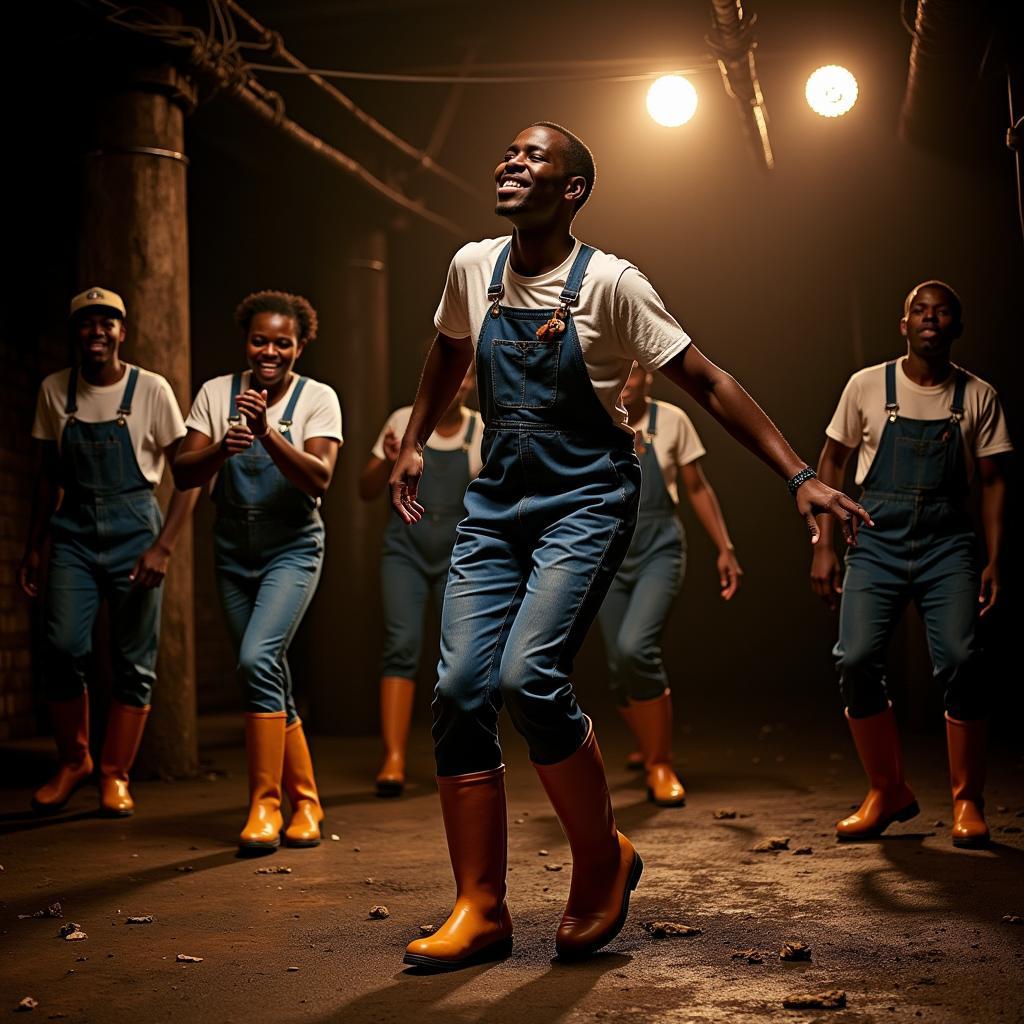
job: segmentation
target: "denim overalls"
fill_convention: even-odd
[[[431,595],[439,613],[442,605],[458,524],[465,514],[464,496],[471,478],[469,452],[476,429],[476,417],[471,415],[460,449],[444,451],[424,446],[424,471],[418,497],[427,511],[413,530],[391,514],[384,535],[381,565],[381,583],[386,635],[380,675],[415,679],[422,646],[425,607]]]
[[[554,764],[572,755],[585,740],[589,724],[577,705],[569,678],[574,658],[627,550],[634,529],[640,488],[640,468],[630,435],[615,426],[593,390],[571,315],[593,247],[582,245],[568,275],[557,311],[502,307],[504,272],[512,243],[498,257],[488,291],[489,306],[475,348],[484,430],[482,441],[483,469],[466,490],[467,517],[459,524],[443,606],[439,674],[434,703],[434,736],[438,775],[449,776],[496,769],[502,761],[497,729],[498,713],[504,701],[536,764]]]
[[[842,695],[852,717],[867,717],[887,708],[884,674],[886,650],[893,629],[907,601],[914,600],[924,620],[936,681],[942,686],[946,711],[959,721],[984,716],[985,697],[977,668],[979,649],[976,637],[978,582],[975,554],[975,536],[966,506],[968,483],[960,423],[963,414],[966,373],[957,369],[949,418],[938,420],[913,420],[898,416],[895,361],[885,364],[887,421],[875,457],[864,481],[861,502],[876,524],[859,532],[857,546],[849,548],[840,611],[839,638],[835,648]]]
[[[607,652],[612,687],[619,703],[658,699],[669,685],[662,658],[661,637],[685,572],[686,546],[685,533],[666,485],[654,446],[657,429],[658,404],[651,402],[641,463],[643,475],[637,526],[630,548],[599,612],[599,618]]]
[[[108,598],[112,628],[113,697],[122,704],[142,708],[150,703],[158,650],[162,587],[148,589],[133,584],[128,577],[138,558],[154,543],[162,527],[162,516],[151,485],[139,468],[127,424],[139,375],[138,367],[131,367],[115,421],[85,422],[76,419],[78,368],[70,372],[65,410],[68,416],[60,441],[62,503],[51,520],[52,550],[49,565],[46,614],[46,688],[49,699],[61,701],[77,697],[85,690],[88,662],[92,649],[92,632],[102,597]]]
[[[229,630],[238,654],[238,671],[245,689],[246,711],[260,713],[287,711],[289,725],[297,719],[286,652],[316,589],[321,574],[324,546],[324,529],[315,500],[287,481],[261,443],[255,442],[251,448],[228,459],[220,471],[212,494],[217,509],[214,530],[216,579]],[[307,380],[298,377],[278,428],[289,441],[295,408]],[[233,374],[230,423],[240,422],[235,400],[241,389],[242,373]]]

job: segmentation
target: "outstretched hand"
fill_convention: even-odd
[[[406,525],[412,525],[422,517],[425,508],[417,502],[418,487],[423,471],[423,458],[420,450],[413,448],[401,450],[395,462],[389,481],[392,507]]]
[[[857,531],[861,525],[874,526],[873,522],[863,507],[843,493],[830,487],[817,478],[812,478],[802,483],[796,492],[795,498],[798,511],[804,518],[808,527],[812,544],[817,544],[820,538],[820,532],[815,516],[828,513],[838,520],[847,544],[855,546],[857,542]]]

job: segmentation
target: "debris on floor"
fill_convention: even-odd
[[[182,865],[176,867],[176,870],[183,873],[194,872],[195,868],[191,865]]]
[[[1024,925],[1024,917],[1014,914],[1007,914],[1002,917],[1001,922],[1016,925]]]
[[[811,960],[811,947],[805,942],[793,940],[795,941],[785,941],[779,954],[780,959],[784,961],[807,961]]]
[[[769,836],[756,842],[751,848],[752,852],[773,852],[788,849],[790,840],[789,836]]]
[[[783,1007],[790,1009],[838,1009],[845,1008],[847,1004],[846,993],[841,990],[830,990],[816,994],[798,994],[787,997],[783,1000]]]
[[[184,953],[179,953],[176,957],[176,962],[181,963],[202,963],[205,958],[192,956]]]
[[[731,959],[736,960],[742,960],[751,964],[764,964],[767,954],[754,948],[749,948],[744,950],[737,950],[731,954]]]
[[[538,851],[538,856],[545,857],[549,855],[549,851],[545,849],[541,849],[539,850]]]
[[[154,915],[149,915],[131,916],[126,919],[126,924],[131,925],[139,925],[152,924],[155,920]]]
[[[545,863],[544,866],[545,870],[552,872],[557,872],[562,870],[562,866],[558,864]]]
[[[258,874],[271,875],[280,874],[292,874],[292,868],[290,867],[279,865],[256,868],[255,873]]]
[[[800,847],[792,851],[793,855],[812,855],[814,851],[812,847],[808,846]]]
[[[419,931],[420,935],[425,936],[433,934],[436,930],[436,925],[428,923],[424,923],[419,926]]]
[[[737,818],[737,812],[732,809],[722,808],[714,811],[713,814],[714,819],[719,820],[731,820]]]
[[[340,836],[337,834],[332,833],[329,838],[333,841],[340,841]]]
[[[80,941],[86,939],[87,936],[81,925],[76,922],[68,922],[59,928],[58,935],[66,941]]]
[[[39,1004],[37,1000],[30,996],[25,996],[18,1004],[16,1008],[16,1012],[23,1012],[30,1011],[36,1008]]]
[[[694,936],[702,934],[701,928],[677,922],[667,921],[653,921],[643,923],[642,927],[647,931],[652,938],[657,939]]]
[[[390,917],[390,913],[387,907],[382,905],[375,905],[369,909],[369,919],[380,920]]]
[[[30,914],[18,914],[18,920],[41,918],[63,918],[62,908],[60,902],[55,902],[47,907],[34,912]]]
[[[287,973],[288,972],[298,972],[300,967],[296,966],[290,966],[286,968]]]

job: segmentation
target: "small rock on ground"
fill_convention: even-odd
[[[702,933],[703,929],[678,922],[664,921],[644,922],[642,927],[655,939],[696,936]]]
[[[23,1012],[30,1011],[36,1008],[39,1004],[37,1000],[30,996],[25,996],[18,1004],[16,1008],[16,1012]]]
[[[751,849],[754,852],[771,852],[788,849],[790,837],[786,836],[769,836],[756,842]]]
[[[379,920],[385,919],[389,917],[390,913],[387,907],[382,905],[376,905],[371,907],[368,915],[370,919]]]
[[[783,1007],[790,1009],[838,1009],[845,1008],[847,1004],[846,993],[841,990],[831,990],[820,993],[814,994],[797,994],[787,997],[783,1001]]]
[[[811,958],[811,947],[807,944],[801,941],[785,941],[779,954],[780,959],[787,961],[809,961]]]

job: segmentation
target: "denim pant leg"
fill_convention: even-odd
[[[114,698],[120,703],[134,707],[144,707],[150,704],[156,675],[163,587],[143,588],[128,580],[129,569],[108,576],[105,588],[109,596],[111,625],[112,689]]]
[[[381,558],[381,588],[385,627],[385,642],[381,662],[381,675],[415,679],[422,647],[425,609],[430,591],[430,584],[421,569],[400,554],[387,552]]]
[[[433,706],[433,735],[438,776],[451,776],[496,769],[503,758],[498,737],[498,716],[502,702],[496,678],[509,628],[522,601],[529,566],[528,557],[513,540],[513,532],[499,522],[478,517],[465,520],[459,528],[442,609],[440,657]]]
[[[629,693],[624,685],[620,665],[619,638],[620,628],[627,614],[633,590],[634,581],[625,579],[623,574],[618,574],[612,583],[598,613],[598,617],[605,648],[609,674],[610,687],[618,705],[624,706],[628,704]]]
[[[840,688],[843,699],[851,717],[858,718],[867,717],[885,710],[888,699],[885,684],[886,654],[894,627],[909,597],[908,585],[870,572],[865,566],[850,563],[845,574],[839,614],[839,637],[833,651],[840,676]]]
[[[44,689],[49,700],[64,701],[78,697],[86,689],[88,661],[92,651],[92,633],[100,605],[101,593],[97,570],[87,550],[77,542],[57,540],[53,543],[48,569],[45,611]]]
[[[932,660],[934,679],[942,689],[945,710],[955,719],[964,720],[984,718],[988,713],[987,681],[980,667],[982,653],[977,633],[979,580],[972,566],[955,557],[939,563],[926,579],[919,580],[915,595],[924,623]]]

